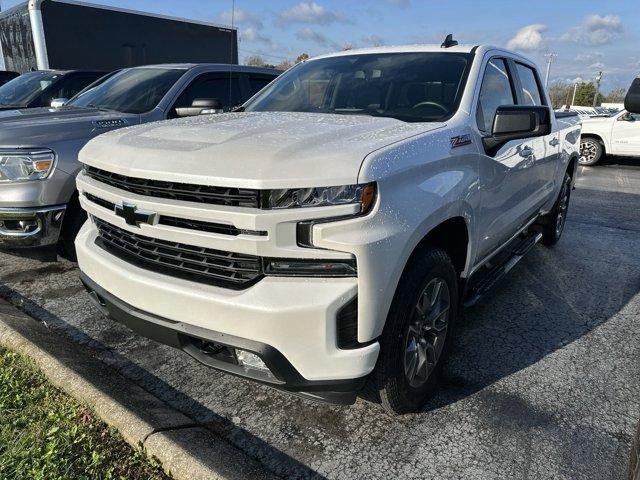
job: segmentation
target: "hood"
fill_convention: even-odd
[[[83,138],[90,138],[113,129],[138,124],[139,120],[139,115],[124,114],[117,112],[71,107],[64,107],[59,109],[49,108],[40,108],[0,111],[0,147],[49,147],[54,143],[62,141]]]
[[[202,116],[143,125],[103,135],[89,142],[81,152],[79,160],[90,165],[127,176],[209,185],[251,188],[275,188],[325,186],[356,183],[361,164],[369,153],[391,144],[443,126],[441,123],[408,123],[389,118],[308,113],[278,112],[248,112]]]

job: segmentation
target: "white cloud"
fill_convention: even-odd
[[[263,33],[258,29],[254,27],[247,27],[247,28],[240,30],[240,42],[247,42],[252,43],[259,44],[260,48],[265,48],[272,51],[275,51],[279,49],[279,44],[275,42],[271,37]]]
[[[277,19],[280,24],[291,23],[304,23],[311,24],[326,25],[337,22],[345,22],[346,19],[342,13],[329,10],[323,6],[313,2],[301,2],[294,6],[279,13]]]
[[[372,34],[362,38],[362,42],[366,45],[374,46],[380,46],[384,44],[385,40],[379,36],[374,34]]]
[[[336,49],[340,48],[338,44],[330,40],[324,35],[310,28],[306,28],[296,33],[296,38],[300,40],[307,40],[315,43],[324,47],[330,47]]]
[[[576,62],[584,64],[591,64],[603,58],[605,56],[600,52],[585,52],[578,54],[575,58]]]
[[[533,24],[524,27],[519,30],[513,38],[508,41],[507,48],[515,50],[530,51],[541,50],[546,45],[542,35],[548,28],[542,24]]]
[[[586,17],[580,25],[572,28],[568,32],[561,36],[561,40],[570,41],[581,43],[587,43],[593,45],[602,45],[610,43],[621,36],[624,30],[624,26],[620,17],[615,15],[608,15],[602,16],[594,14]]]
[[[260,17],[253,13],[243,9],[236,9],[234,13],[230,11],[225,11],[220,13],[219,17],[222,22],[229,25],[233,24],[236,25],[249,25],[257,29],[263,29],[263,23]]]

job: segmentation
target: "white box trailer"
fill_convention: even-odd
[[[109,70],[132,66],[161,63],[217,63],[238,64],[237,29],[210,23],[152,14],[70,0],[30,0],[0,13],[0,70],[12,70],[22,73],[34,69],[78,69]]]

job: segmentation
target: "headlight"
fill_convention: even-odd
[[[13,182],[35,180],[41,180],[47,178],[53,170],[55,162],[55,154],[48,150],[24,150],[0,151],[0,182]]]
[[[280,189],[270,190],[266,192],[263,208],[276,209],[281,209],[356,204],[361,204],[361,212],[367,212],[373,204],[375,199],[375,184],[322,187],[289,189]]]

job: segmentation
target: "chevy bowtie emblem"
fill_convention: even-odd
[[[153,212],[138,210],[136,205],[125,203],[121,205],[116,205],[113,212],[118,216],[123,218],[128,225],[134,226],[139,228],[142,223],[153,225],[157,214]]]

